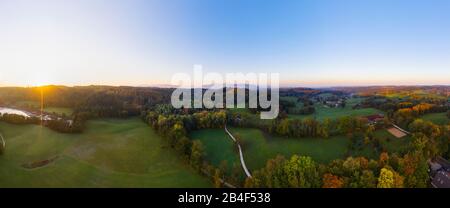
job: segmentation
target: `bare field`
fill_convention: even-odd
[[[401,138],[407,135],[405,134],[407,133],[405,133],[401,131],[396,128],[392,127],[392,128],[387,129],[389,133],[390,133],[396,137],[397,138]]]

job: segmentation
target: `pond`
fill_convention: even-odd
[[[0,107],[0,115],[7,114],[13,114],[20,115],[26,117],[30,117],[30,115],[24,111],[10,108],[6,108]]]

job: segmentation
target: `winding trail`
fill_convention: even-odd
[[[247,177],[252,178],[252,177],[249,170],[247,169],[244,159],[241,147],[240,145],[234,137],[228,130],[226,126],[226,124],[224,128],[226,132],[234,142],[235,143],[237,144],[239,151],[241,164],[243,169],[244,169],[244,171],[247,176]]]

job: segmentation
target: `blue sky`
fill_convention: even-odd
[[[76,85],[101,84],[120,85],[149,85],[169,83],[172,75],[177,72],[192,72],[193,64],[202,64],[206,72],[228,73],[233,72],[279,72],[282,86],[323,86],[409,84],[450,84],[450,0],[298,0],[287,1],[263,0],[149,0],[145,1],[93,0],[0,0],[0,85],[23,85],[55,84]]]

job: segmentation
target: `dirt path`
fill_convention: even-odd
[[[241,163],[242,167],[243,168],[246,175],[251,178],[252,177],[249,170],[247,169],[244,159],[241,147],[240,145],[234,137],[228,130],[226,126],[224,127],[226,128],[224,128],[226,132],[230,137],[237,145],[239,150],[240,158]]]
[[[409,135],[410,133],[411,135],[411,133],[407,131],[392,123],[393,126],[402,132]]]

